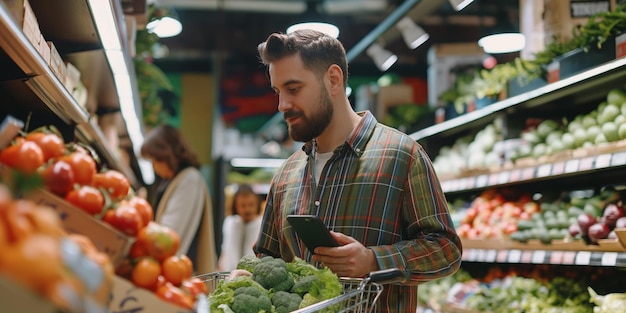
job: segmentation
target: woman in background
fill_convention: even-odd
[[[160,125],[151,130],[146,136],[141,148],[141,155],[152,162],[155,174],[160,178],[156,184],[149,200],[155,209],[155,221],[160,224],[172,228],[180,237],[180,246],[177,254],[186,254],[193,261],[196,273],[201,274],[216,271],[216,259],[215,239],[213,233],[213,215],[210,196],[205,180],[198,169],[200,165],[197,157],[187,144],[178,130],[171,125]]]
[[[240,184],[233,197],[232,204],[231,215],[225,217],[223,224],[223,238],[218,266],[218,271],[230,271],[235,269],[240,258],[246,255],[255,255],[252,248],[257,239],[261,223],[261,216],[262,202],[260,196],[255,193],[251,186],[244,184]]]

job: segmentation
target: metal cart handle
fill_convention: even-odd
[[[408,277],[404,272],[396,268],[387,269],[370,272],[367,278],[363,279],[365,280],[374,282],[382,284],[402,283],[406,281]]]

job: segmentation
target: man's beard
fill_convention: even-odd
[[[313,112],[310,117],[306,116],[302,111],[289,111],[284,113],[284,118],[295,117],[299,117],[302,121],[297,125],[289,125],[289,135],[293,140],[301,142],[307,142],[319,136],[326,128],[329,124],[332,118],[334,110],[332,101],[325,87],[320,91],[318,104],[316,108]]]

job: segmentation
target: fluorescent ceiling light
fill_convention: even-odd
[[[288,34],[298,30],[305,29],[310,29],[319,31],[328,35],[334,38],[338,38],[339,33],[339,29],[335,25],[327,23],[319,22],[306,22],[304,23],[295,24],[287,28],[286,33]]]
[[[373,60],[377,66],[381,71],[385,71],[389,69],[396,62],[398,58],[396,55],[385,49],[381,45],[377,43],[373,43],[367,50],[366,52]]]
[[[478,45],[484,49],[485,53],[493,54],[506,53],[516,52],[522,50],[525,46],[525,35],[518,33],[501,33],[483,37],[478,41]]]
[[[404,40],[408,47],[412,49],[415,49],[424,43],[429,39],[429,34],[424,31],[421,27],[414,23],[412,19],[408,17],[404,17],[395,25],[401,32]]]
[[[473,0],[449,0],[449,2],[453,8],[457,11],[461,11],[462,10],[467,6],[473,2]]]
[[[182,25],[180,21],[174,18],[167,16],[160,19],[152,21],[146,25],[147,30],[157,35],[158,37],[163,38],[172,37],[177,35],[181,33],[182,29]]]
[[[280,159],[258,158],[233,158],[230,163],[232,167],[239,168],[278,168],[284,163],[285,159]]]

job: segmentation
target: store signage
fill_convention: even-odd
[[[582,1],[576,1],[572,0],[570,4],[571,18],[589,17],[595,14],[605,12],[610,12],[610,1],[605,0],[589,1],[590,0]]]

